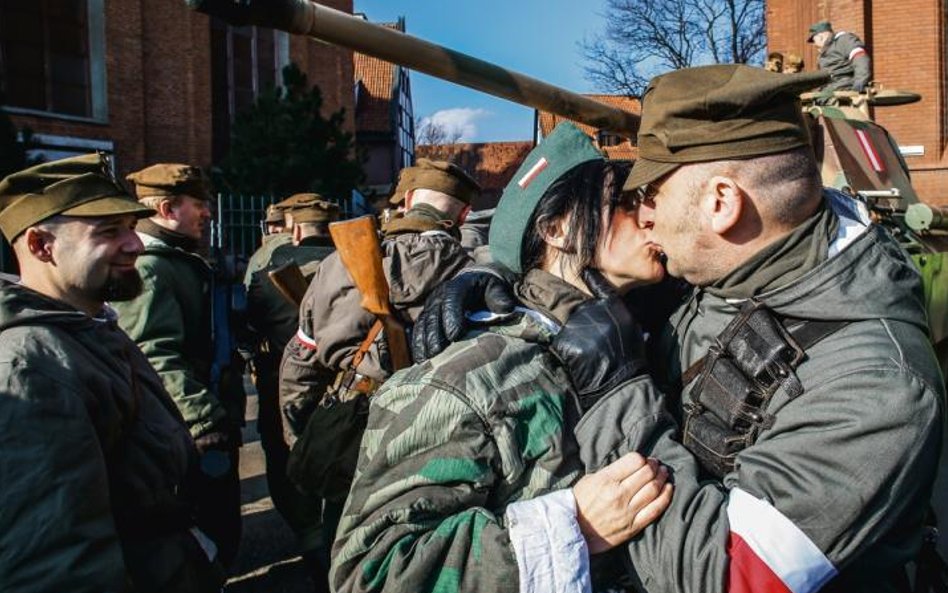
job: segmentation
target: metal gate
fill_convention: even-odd
[[[210,229],[210,245],[222,255],[231,257],[233,261],[247,261],[261,244],[263,229],[261,224],[268,206],[279,200],[273,196],[257,196],[234,194],[217,194],[215,204],[215,210]]]

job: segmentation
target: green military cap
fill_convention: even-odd
[[[809,27],[808,32],[807,42],[812,42],[814,36],[819,33],[824,32],[830,32],[833,30],[830,22],[825,20],[813,24]]]
[[[134,184],[138,198],[174,196],[179,195],[185,195],[204,200],[211,200],[210,185],[202,170],[198,167],[183,164],[161,163],[147,167],[129,175],[125,178]]]
[[[534,211],[547,190],[560,178],[581,164],[595,160],[605,160],[604,156],[593,144],[590,138],[571,123],[565,122],[560,124],[537,146],[528,155],[504,190],[494,213],[489,235],[489,246],[493,259],[515,272],[521,272],[521,255],[523,239]]]
[[[314,201],[289,210],[295,223],[308,223],[331,222],[337,220],[339,216],[339,205],[322,199],[318,199]]]
[[[267,207],[264,220],[265,223],[280,223],[284,222],[284,209],[274,204]]]
[[[29,227],[55,215],[63,215],[81,217],[99,217],[123,214],[132,214],[139,218],[153,215],[155,211],[138,204],[114,178],[107,157],[100,154],[89,154],[40,164],[10,175],[0,181],[0,230],[10,242]]]
[[[678,70],[653,78],[644,94],[638,141],[639,155],[624,185],[624,190],[634,190],[666,176],[683,164],[747,158],[777,153],[810,144],[809,131],[799,101],[800,93],[825,84],[830,79],[827,73],[780,74],[744,65],[714,65]]]
[[[447,161],[439,161],[419,158],[414,166],[403,168],[399,175],[399,180],[390,202],[394,204],[400,203],[404,198],[404,192],[416,189],[427,189],[441,192],[449,195],[467,204],[471,203],[481,193],[481,187],[469,174],[460,167]]]

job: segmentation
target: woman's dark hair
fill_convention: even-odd
[[[603,226],[603,216],[610,222],[622,192],[622,186],[631,169],[632,162],[593,160],[579,165],[562,176],[548,188],[531,216],[521,247],[521,269],[525,271],[541,266],[546,249],[543,230],[565,216],[570,216],[570,231],[563,250],[573,256],[579,270],[593,265]]]

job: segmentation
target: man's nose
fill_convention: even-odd
[[[650,200],[642,200],[639,204],[635,212],[638,226],[641,228],[650,228],[654,225],[655,213],[654,202]]]
[[[142,241],[138,234],[134,230],[129,229],[126,235],[126,238],[122,246],[123,253],[138,255],[142,253],[144,249],[144,246]]]

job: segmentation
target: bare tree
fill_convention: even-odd
[[[765,0],[606,0],[605,30],[601,36],[585,40],[581,45],[586,62],[586,78],[607,92],[641,96],[651,76],[674,69],[712,63],[746,63],[762,60],[766,45]]]
[[[434,121],[431,117],[426,117],[416,122],[416,143],[420,145],[444,145],[457,143],[463,135],[463,131],[457,128],[450,128],[441,123]]]

